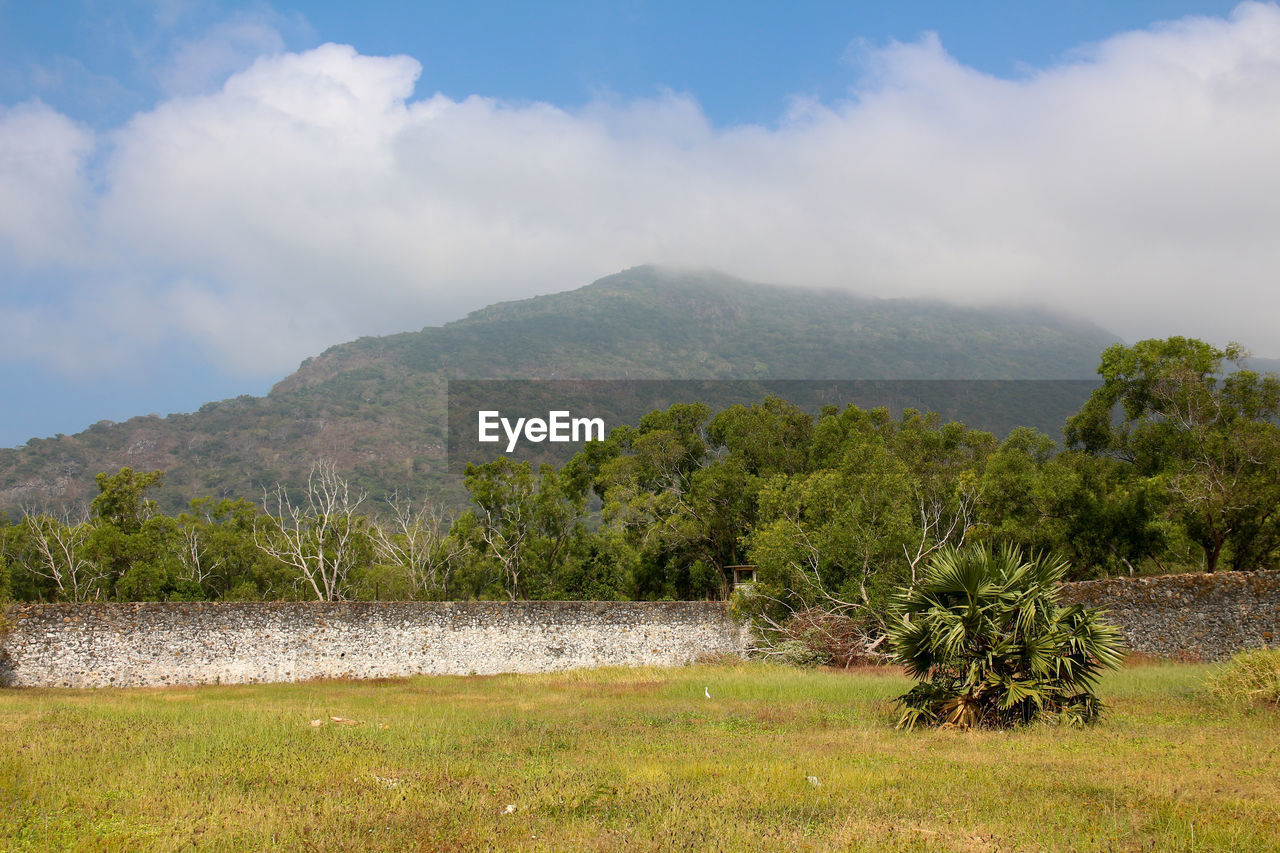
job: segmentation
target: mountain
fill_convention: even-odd
[[[129,466],[139,470],[166,469],[166,483],[156,496],[170,512],[197,495],[259,498],[267,485],[300,482],[314,457],[328,458],[375,496],[397,489],[415,494],[451,487],[444,467],[448,379],[608,379],[612,378],[771,379],[1080,379],[1093,378],[1100,352],[1117,337],[1095,326],[1047,312],[1027,309],[962,308],[933,301],[866,299],[845,293],[749,283],[717,273],[636,267],[572,291],[493,305],[440,327],[341,344],[307,360],[263,397],[246,396],[207,404],[192,414],[138,417],[123,423],[100,422],[75,435],[30,441],[22,448],[0,450],[0,508],[86,500],[94,494],[93,474]]]
[[[1280,359],[1269,358],[1249,357],[1244,365],[1249,369],[1261,373],[1271,373],[1280,374]]]

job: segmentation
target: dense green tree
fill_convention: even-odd
[[[623,533],[637,554],[636,593],[642,597],[720,597],[731,583],[729,567],[747,561],[746,536],[756,524],[760,489],[766,477],[802,472],[806,468],[813,418],[789,403],[772,397],[752,406],[734,405],[712,418],[705,404],[681,404],[645,415],[635,427],[615,430],[606,446],[594,451],[595,490],[602,498],[604,524]]]
[[[913,516],[918,535],[904,548],[903,555],[913,568],[944,543],[962,542],[975,519],[978,488],[982,470],[998,443],[991,434],[971,429],[957,422],[943,422],[936,413],[921,413],[908,408],[896,419],[884,408],[865,410],[851,405],[842,410],[828,409],[815,426],[811,455],[811,471],[840,467],[850,448],[868,440],[880,442],[889,454],[910,470],[909,495],[903,501]]]
[[[285,564],[267,554],[255,544],[255,532],[261,513],[256,503],[243,499],[217,499],[206,497],[192,500],[189,510],[177,516],[178,558],[181,578],[198,585],[208,598],[239,600],[258,600],[293,596],[295,577]]]
[[[181,559],[181,542],[178,522],[175,518],[159,515],[147,519],[135,534],[124,534],[112,525],[100,524],[94,535],[94,546],[100,558],[110,553],[109,563],[128,566],[115,582],[116,599],[126,601],[203,600],[208,597],[201,585],[184,574]]]
[[[483,465],[468,465],[464,481],[475,506],[460,517],[459,535],[469,540],[476,557],[492,567],[503,592],[511,600],[544,596],[558,569],[571,559],[584,533],[586,494],[552,465],[541,465],[536,478],[528,462],[517,462],[501,457]]]
[[[664,597],[695,598],[718,593],[724,586],[722,567],[731,560],[738,533],[726,534],[724,503],[741,497],[742,472],[736,467],[707,467],[714,457],[707,433],[710,411],[704,404],[680,404],[644,415],[635,427],[617,427],[595,457],[595,491],[603,498],[602,519],[607,526],[619,532],[637,553],[637,594],[644,598]]]
[[[1163,494],[1124,463],[1108,456],[1094,456],[1077,451],[1058,453],[1051,438],[1030,428],[1020,428],[1012,432],[988,462],[980,484],[977,534],[988,541],[1012,543],[1034,551],[1055,550],[1068,558],[1072,579],[1137,572],[1147,559],[1159,566],[1170,533],[1162,519]]]
[[[769,395],[761,403],[749,406],[734,405],[717,414],[710,420],[707,430],[708,445],[723,449],[721,455],[733,461],[743,472],[755,477],[800,473],[808,468],[808,456],[814,422],[813,417],[791,403]]]
[[[907,409],[896,419],[885,409],[866,410],[851,406],[826,410],[813,428],[808,470],[766,478],[760,490],[758,520],[744,538],[758,573],[752,595],[738,604],[767,627],[766,638],[785,657],[792,657],[790,646],[820,644],[801,655],[806,659],[854,660],[875,654],[883,633],[883,616],[893,589],[914,579],[916,568],[940,547],[965,541],[974,523],[981,472],[996,442],[992,436]]]
[[[759,567],[758,591],[790,608],[805,609],[812,607],[843,610],[869,608],[874,615],[892,587],[909,579],[903,547],[914,547],[916,537],[912,509],[913,473],[882,444],[873,438],[849,447],[841,465],[806,474],[773,476],[761,490],[760,522],[749,535],[751,561]]]
[[[165,471],[137,472],[128,467],[122,467],[115,475],[100,473],[95,478],[99,492],[91,504],[92,514],[98,522],[110,525],[126,535],[138,533],[144,522],[156,512],[156,504],[146,496],[147,491],[163,484]]]
[[[0,607],[8,603],[13,599],[12,571],[10,557],[15,537],[11,533],[12,527],[9,523],[6,515],[0,511]]]
[[[85,554],[103,578],[111,596],[123,600],[164,600],[170,598],[203,598],[198,587],[183,583],[178,573],[176,530],[173,520],[157,514],[156,504],[146,494],[163,483],[164,471],[138,472],[124,466],[115,474],[100,473],[95,478],[99,492],[90,505],[92,520],[86,531]]]
[[[1245,352],[1234,344],[1222,350],[1195,339],[1176,337],[1143,341],[1131,347],[1116,345],[1104,351],[1098,371],[1104,382],[1066,426],[1067,441],[1091,454],[1111,456],[1123,460],[1163,490],[1170,514],[1201,549],[1205,571],[1216,571],[1229,549],[1233,568],[1253,568],[1269,564],[1280,547],[1277,513],[1280,496],[1280,379],[1244,369]]]
[[[556,569],[545,590],[545,597],[562,600],[599,600],[604,601],[625,600],[631,597],[636,569],[637,553],[617,531],[602,530],[595,532],[583,532],[574,550]]]

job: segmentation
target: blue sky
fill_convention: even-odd
[[[399,2],[279,4],[121,0],[117,2],[20,2],[1,0],[0,49],[6,59],[2,86],[6,104],[36,95],[80,119],[105,127],[153,104],[165,94],[163,78],[176,50],[237,22],[275,30],[282,48],[302,51],[328,41],[349,44],[365,55],[409,54],[424,65],[416,96],[441,92],[456,99],[475,94],[576,106],[608,93],[621,98],[648,97],[665,88],[693,94],[714,124],[773,123],[796,94],[835,100],[847,93],[861,43],[915,42],[924,32],[936,32],[948,53],[967,66],[999,76],[1019,76],[1070,56],[1073,50],[1115,34],[1190,15],[1226,16],[1236,3],[1178,0],[1147,2],[832,2],[748,3],[723,0],[651,2]],[[238,58],[252,55],[247,44]]]
[[[1260,355],[1277,356],[1275,276],[1280,205],[1280,10],[1272,3],[1167,2],[1053,3],[409,3],[19,2],[0,0],[0,392],[0,447],[147,412],[191,411],[207,400],[265,391],[306,357],[343,340],[442,323],[490,301],[572,288],[639,262],[708,265],[759,280],[841,287],[872,295],[1045,304],[1084,316],[1128,338],[1174,334],[1240,340]]]

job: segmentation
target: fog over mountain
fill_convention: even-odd
[[[751,280],[834,288],[869,296],[938,298],[967,305],[1038,305],[1087,317],[1128,340],[1180,334],[1247,344],[1262,356],[1278,356],[1280,185],[1280,6],[1249,2],[1226,18],[1192,17],[1112,36],[1009,79],[978,71],[955,60],[936,36],[849,49],[847,94],[822,100],[798,93],[771,123],[715,126],[693,92],[664,91],[650,98],[600,97],[582,106],[436,94],[419,57],[365,55],[343,43],[290,52],[267,31],[236,35],[235,50],[254,50],[258,58],[210,88],[199,75],[175,78],[169,93],[110,130],[92,129],[35,97],[0,109],[0,391],[44,394],[37,407],[105,388],[100,404],[153,380],[165,405],[194,405],[196,388],[260,387],[334,342],[448,320],[495,301],[544,294],[639,263],[716,268]]]

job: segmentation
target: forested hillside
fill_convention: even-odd
[[[98,423],[77,435],[35,440],[20,448],[0,450],[0,509],[74,501],[86,504],[97,492],[93,475],[127,467],[168,472],[154,496],[163,510],[176,511],[198,496],[259,498],[274,483],[300,484],[315,458],[329,459],[356,484],[376,496],[398,489],[411,494],[442,493],[466,500],[460,484],[448,480],[445,469],[446,381],[457,378],[657,378],[816,379],[1091,378],[1100,353],[1116,337],[1095,326],[1039,311],[962,308],[934,302],[863,299],[845,293],[753,284],[710,272],[693,273],[638,267],[568,292],[490,306],[444,326],[342,344],[308,360],[264,397],[244,397],[206,404],[196,413]]]
[[[777,396],[718,410],[702,402],[677,402],[619,426],[560,465],[501,457],[463,469],[467,509],[422,492],[374,501],[328,460],[312,464],[303,489],[271,488],[262,501],[198,499],[182,514],[163,515],[149,497],[164,481],[164,471],[100,474],[89,510],[78,515],[29,512],[0,528],[0,595],[26,600],[383,599],[683,599],[727,596],[737,567],[754,566],[757,593],[738,603],[784,641],[841,636],[823,660],[870,653],[883,635],[888,604],[937,555],[971,544],[1053,556],[1055,576],[1072,577],[1272,568],[1280,556],[1280,378],[1243,369],[1241,351],[1178,337],[1108,347],[1100,356],[1101,379],[1062,424],[1067,450],[1036,428],[1017,427],[1004,439],[933,413],[828,405],[816,416]]]

